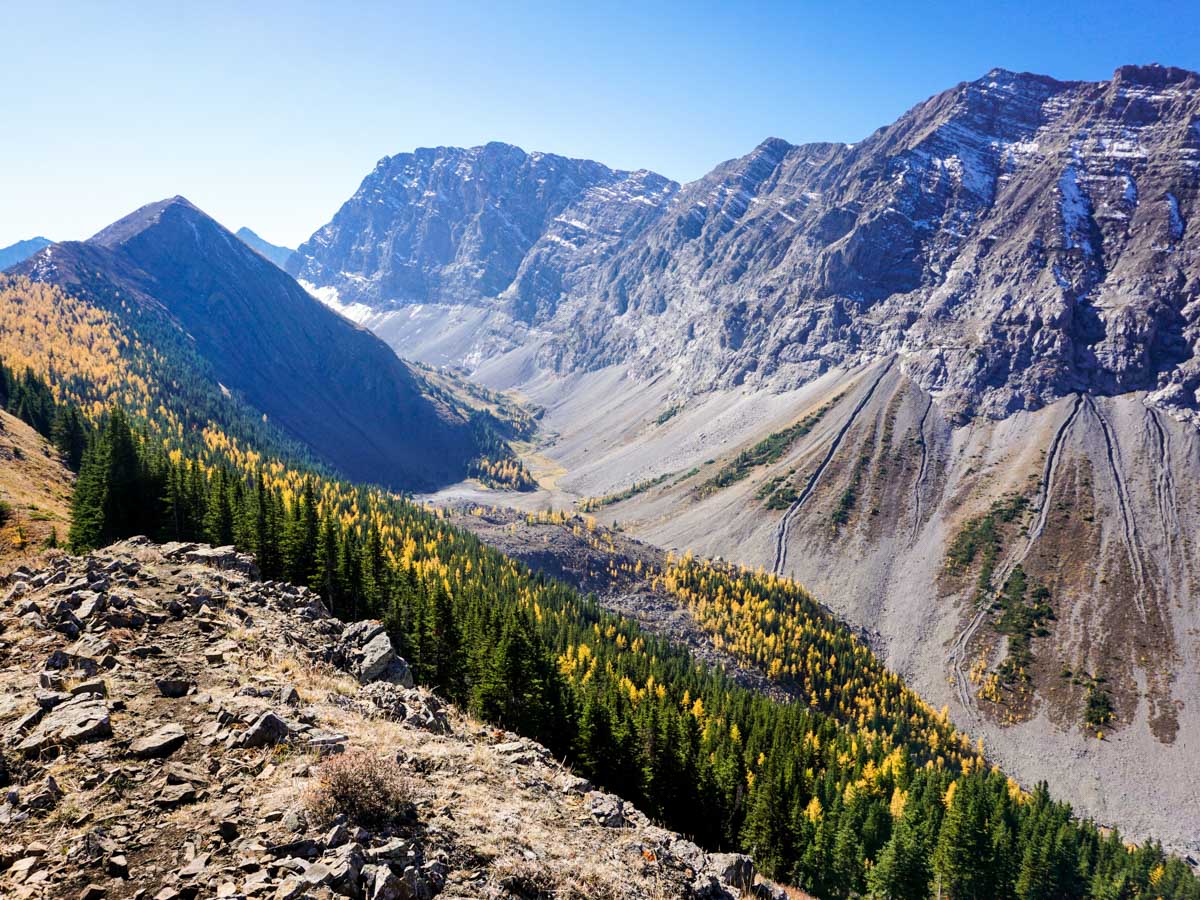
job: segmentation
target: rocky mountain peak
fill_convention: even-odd
[[[524,150],[509,144],[491,143],[473,148],[431,147],[384,158],[330,222],[299,248],[287,267],[302,280],[335,291],[341,304],[360,303],[381,308],[428,302],[471,303],[500,296],[521,278],[522,264],[540,242],[564,223],[579,232],[622,232],[629,219],[622,212],[611,224],[590,221],[603,198],[619,206],[632,202],[658,207],[674,183],[648,172],[633,173],[612,169],[595,162]],[[537,308],[538,299],[526,297],[526,307]],[[576,206],[587,206],[592,212],[573,211]],[[572,243],[573,238],[560,236],[556,239]]]
[[[121,218],[91,237],[87,242],[112,249],[123,244],[140,234],[172,218],[178,221],[193,224],[207,222],[208,218],[202,211],[183,196],[176,196],[147,204]]]
[[[1120,84],[1134,84],[1150,87],[1161,88],[1171,85],[1179,85],[1200,80],[1200,74],[1181,68],[1153,63],[1145,65],[1127,65],[1119,67],[1114,71],[1113,82]]]

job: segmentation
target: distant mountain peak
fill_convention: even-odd
[[[291,248],[270,243],[264,239],[248,227],[243,226],[236,232],[236,236],[244,243],[280,268],[285,269],[288,260],[295,251]]]
[[[110,248],[121,245],[135,236],[160,223],[167,213],[173,211],[180,212],[187,216],[211,220],[205,213],[181,195],[177,195],[142,206],[103,229],[88,239],[88,243]]]
[[[52,241],[42,236],[19,241],[7,247],[0,248],[0,271],[20,263],[30,258],[52,244]]]

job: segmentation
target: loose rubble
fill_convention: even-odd
[[[365,900],[431,900],[434,896],[691,897],[775,896],[744,855],[706,853],[694,844],[655,825],[629,804],[572,774],[541,745],[469,720],[419,687],[378,621],[342,625],[309,590],[259,579],[253,559],[227,548],[130,540],[85,557],[56,556],[44,570],[20,568],[8,575],[0,604],[0,893],[3,897],[171,900],[207,897],[250,898],[350,897]],[[322,826],[310,821],[304,798],[322,761],[351,748],[393,759],[416,784],[415,812],[369,831],[343,816]]]

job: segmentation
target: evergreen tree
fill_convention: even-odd
[[[871,871],[868,881],[870,895],[885,900],[926,900],[930,895],[930,881],[931,875],[927,851],[912,824],[903,816],[893,827],[892,835]]]
[[[75,406],[60,406],[55,415],[51,431],[53,443],[66,466],[73,471],[78,472],[87,441],[86,430],[82,417]]]
[[[933,859],[933,866],[937,889],[949,900],[986,900],[995,896],[991,868],[991,842],[987,819],[987,806],[983,791],[982,782],[978,776],[970,776],[955,782],[956,789],[946,810]]]
[[[108,453],[107,442],[99,434],[84,452],[72,499],[72,513],[69,540],[72,550],[77,553],[101,547],[105,531],[105,515],[107,487]]]

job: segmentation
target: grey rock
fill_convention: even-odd
[[[162,696],[170,698],[179,698],[185,696],[195,685],[191,679],[181,673],[173,673],[155,680],[155,685]]]
[[[142,759],[163,758],[172,754],[182,746],[187,739],[186,733],[182,727],[176,723],[169,723],[159,728],[153,732],[137,739],[130,745],[130,752],[136,757]]]
[[[234,742],[235,746],[246,748],[257,748],[267,746],[272,746],[287,740],[291,734],[291,729],[285,721],[274,713],[267,711],[262,714],[246,729],[239,735],[235,736]]]
[[[619,798],[611,795],[594,792],[589,797],[590,802],[589,807],[591,816],[596,823],[604,827],[617,828],[626,827],[629,823],[625,813],[625,803]]]
[[[34,756],[81,743],[109,738],[112,734],[108,705],[103,701],[86,696],[57,706],[45,715],[35,729],[16,748],[27,756]]]
[[[760,883],[754,886],[753,895],[760,900],[788,900],[788,896],[785,889],[776,885],[770,885],[766,883]]]
[[[154,799],[155,804],[165,809],[172,809],[195,801],[197,794],[195,789],[188,781],[174,784],[167,784],[162,787]]]
[[[390,640],[385,633],[380,633],[361,649],[361,659],[356,674],[360,681],[369,682],[374,680],[384,673],[396,657]]]
[[[107,697],[109,693],[107,683],[101,679],[94,679],[82,682],[70,688],[70,694],[74,696],[91,695],[99,697]]]
[[[72,695],[68,693],[53,691],[40,691],[35,694],[34,698],[38,706],[47,711],[52,709],[56,706],[69,699]]]
[[[84,672],[89,678],[99,672],[99,666],[96,660],[88,656],[79,655],[61,650],[56,650],[48,658],[44,666],[46,670],[54,671],[69,670],[76,670]]]
[[[727,890],[715,876],[707,873],[700,873],[693,881],[691,888],[691,896],[699,900],[734,900],[734,895]]]
[[[748,891],[752,889],[755,879],[755,866],[751,857],[745,854],[731,853],[710,854],[705,869],[724,883],[743,891]]]
[[[358,896],[360,889],[360,878],[362,869],[365,864],[365,858],[361,844],[349,842],[340,845],[325,856],[324,860],[329,870],[328,884],[339,893],[348,896]]]

